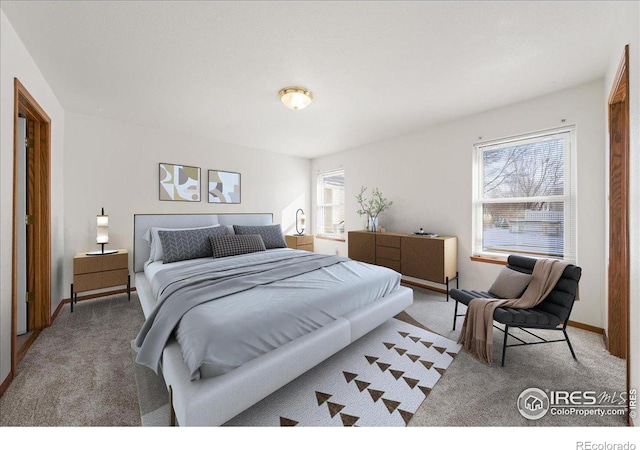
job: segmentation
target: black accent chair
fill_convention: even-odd
[[[567,324],[578,290],[578,285],[581,275],[581,268],[571,264],[565,270],[553,290],[543,301],[533,308],[529,309],[496,308],[493,319],[504,326],[504,330],[494,324],[494,327],[504,332],[502,360],[502,367],[505,363],[506,348],[509,347],[566,341],[574,359],[577,359],[566,331]],[[487,298],[497,298],[487,292],[481,291],[452,289],[450,295],[456,302],[453,323],[454,331],[456,326],[456,319],[465,315],[458,313],[458,301],[468,306],[471,299],[480,297]],[[537,259],[514,255],[509,255],[507,267],[520,272],[531,274]],[[565,338],[556,340],[547,340],[527,330],[528,329],[541,329],[562,331]],[[519,328],[539,340],[534,342],[527,342],[509,333],[509,327]],[[507,345],[508,335],[516,339],[519,343]]]

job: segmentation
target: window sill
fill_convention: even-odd
[[[319,239],[335,241],[340,242],[345,242],[347,241],[343,238],[341,238],[336,236],[322,235],[315,235],[315,238]]]
[[[484,256],[479,256],[475,255],[470,257],[471,261],[487,263],[502,265],[507,265],[507,259],[492,258]]]

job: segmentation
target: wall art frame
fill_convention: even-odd
[[[163,163],[159,163],[159,201],[176,201],[197,202],[201,202],[201,168],[199,167],[177,164]]]
[[[221,170],[210,170],[208,172],[208,187],[207,191],[208,203],[241,204],[241,173]]]

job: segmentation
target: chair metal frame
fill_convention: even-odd
[[[569,349],[574,360],[578,360],[577,359],[566,330],[567,322],[565,321],[561,328],[553,327],[546,328],[542,326],[531,327],[511,326],[511,328],[517,328],[533,336],[539,340],[535,342],[527,342],[514,335],[509,332],[509,325],[504,324],[504,330],[494,324],[493,326],[504,333],[501,365],[503,368],[505,364],[506,352],[507,347],[513,347],[560,342],[567,342]],[[545,329],[555,331],[562,331],[564,335],[564,339],[560,339],[548,340],[524,328],[541,329]],[[519,341],[521,343],[513,344],[506,344],[509,336]]]
[[[560,324],[555,326],[535,325],[530,326],[519,324],[501,322],[494,319],[493,327],[503,332],[504,336],[502,350],[502,355],[501,366],[504,368],[506,356],[506,348],[513,347],[561,342],[567,342],[569,349],[574,360],[577,360],[575,353],[566,330],[567,324],[575,302],[575,294],[568,312],[566,320]],[[562,331],[565,339],[560,339],[548,340],[528,330],[529,329],[536,329],[558,331]],[[538,339],[538,341],[532,342],[527,342],[509,332],[509,328],[517,328],[530,335]],[[458,317],[463,317],[467,314],[458,314],[458,306],[459,300],[454,298],[455,302],[453,324],[453,331],[456,326],[456,321]],[[508,344],[508,337],[510,336],[520,343]],[[505,328],[501,328],[494,323],[502,324]]]

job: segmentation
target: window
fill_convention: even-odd
[[[474,148],[473,239],[474,254],[479,256],[502,257],[513,254],[535,257],[547,257],[560,259],[576,263],[576,193],[574,127],[486,143],[476,144]]]
[[[336,171],[321,173],[318,176],[317,201],[318,209],[317,234],[332,237],[344,239],[344,225],[345,207],[344,170],[336,170]]]

